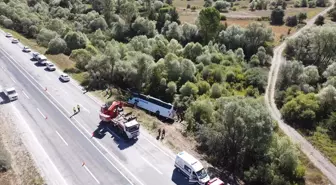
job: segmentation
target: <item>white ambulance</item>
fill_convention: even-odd
[[[209,175],[208,175],[200,161],[195,158],[191,155],[184,151],[177,154],[175,162],[175,166],[177,169],[179,171],[188,177],[189,181],[189,183],[193,183],[202,185],[206,185],[206,184],[210,179]]]

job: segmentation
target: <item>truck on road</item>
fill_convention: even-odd
[[[18,93],[16,91],[14,87],[6,88],[3,89],[0,85],[0,93],[3,93],[5,96],[9,101],[13,101],[18,99]]]
[[[99,116],[101,120],[101,121],[110,123],[121,135],[125,136],[129,139],[135,139],[139,136],[140,132],[140,125],[137,120],[137,117],[133,115],[132,116],[132,112],[125,114],[122,107],[127,103],[119,101],[115,101],[110,105],[106,104],[102,106],[101,107],[100,115]]]

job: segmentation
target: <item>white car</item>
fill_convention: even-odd
[[[51,71],[55,71],[56,69],[54,64],[50,62],[46,62],[48,63],[46,65],[48,70]]]
[[[25,52],[31,52],[31,49],[26,46],[25,45],[22,51]]]
[[[12,36],[12,34],[10,33],[6,33],[6,37],[9,38],[13,37]]]
[[[70,80],[69,76],[66,74],[61,74],[59,78],[64,82],[69,82]]]
[[[32,55],[34,60],[38,60],[38,56],[41,54],[37,52],[33,52]]]
[[[10,88],[8,88],[4,90],[4,93],[6,96],[10,101],[14,101],[14,100],[18,99],[18,95],[14,87]]]
[[[14,44],[19,43],[18,39],[13,39],[12,42]]]

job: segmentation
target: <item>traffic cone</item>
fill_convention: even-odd
[[[46,121],[48,118],[46,115],[45,117]]]

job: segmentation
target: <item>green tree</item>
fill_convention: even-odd
[[[220,98],[222,94],[222,89],[220,85],[221,84],[215,83],[214,83],[211,88],[210,93],[210,95],[211,97],[217,99],[215,98]]]
[[[222,169],[226,169],[234,176],[239,176],[243,172],[245,167],[254,164],[264,156],[268,149],[271,141],[273,124],[270,116],[262,103],[254,99],[228,98],[219,98],[216,103],[217,109],[215,113],[213,124],[208,125],[201,128],[199,134],[198,138],[204,148],[206,149],[207,153],[214,164]]]
[[[91,59],[91,54],[85,49],[76,49],[71,52],[70,59],[74,60],[76,62],[76,66],[78,69],[85,70],[85,67]]]
[[[324,20],[325,18],[323,16],[319,15],[315,21],[314,24],[318,26],[322,26],[324,24]]]
[[[53,39],[56,38],[57,34],[56,32],[46,29],[41,29],[38,35],[37,36],[37,42],[40,46],[41,45],[45,47],[48,47],[49,42]]]
[[[130,1],[128,2],[127,2],[121,5],[120,10],[120,16],[124,19],[127,24],[130,24],[132,21],[138,14],[138,9],[135,2]]]
[[[307,13],[300,12],[297,16],[297,18],[300,24],[301,23],[306,19],[307,19]]]
[[[200,100],[192,103],[191,106],[187,109],[185,117],[188,124],[188,126],[187,126],[189,131],[194,131],[198,129],[199,125],[210,125],[212,124],[214,120],[213,118],[214,108],[212,104],[209,100]]]
[[[275,8],[277,9],[272,10],[270,20],[271,18],[271,24],[274,25],[283,25],[284,22],[283,19],[285,15],[284,10],[280,8]]]
[[[204,42],[207,43],[215,37],[217,33],[220,26],[220,15],[219,11],[212,7],[208,8],[205,8],[200,11],[198,18],[198,26],[202,35],[204,38]]]
[[[297,26],[298,22],[298,19],[296,15],[292,16],[288,16],[286,19],[286,25],[292,27]]]
[[[66,50],[67,46],[66,42],[61,38],[55,38],[51,40],[48,45],[48,51],[47,49],[46,53],[51,54],[58,54],[62,53]]]
[[[83,33],[79,32],[74,32],[70,31],[65,37],[65,39],[64,39],[67,44],[68,49],[71,51],[75,49],[78,49],[85,48],[87,40],[86,41],[86,37]]]
[[[183,85],[182,86],[179,91],[180,92],[182,96],[196,96],[198,92],[199,91],[197,86],[193,83],[191,82],[187,82]]]
[[[295,126],[299,126],[303,128],[312,128],[314,125],[317,119],[317,114],[319,110],[319,106],[320,106],[317,98],[314,93],[311,93],[307,94],[301,94],[294,98],[288,102],[281,108],[281,112],[283,116],[284,119],[289,123],[294,125]]]

